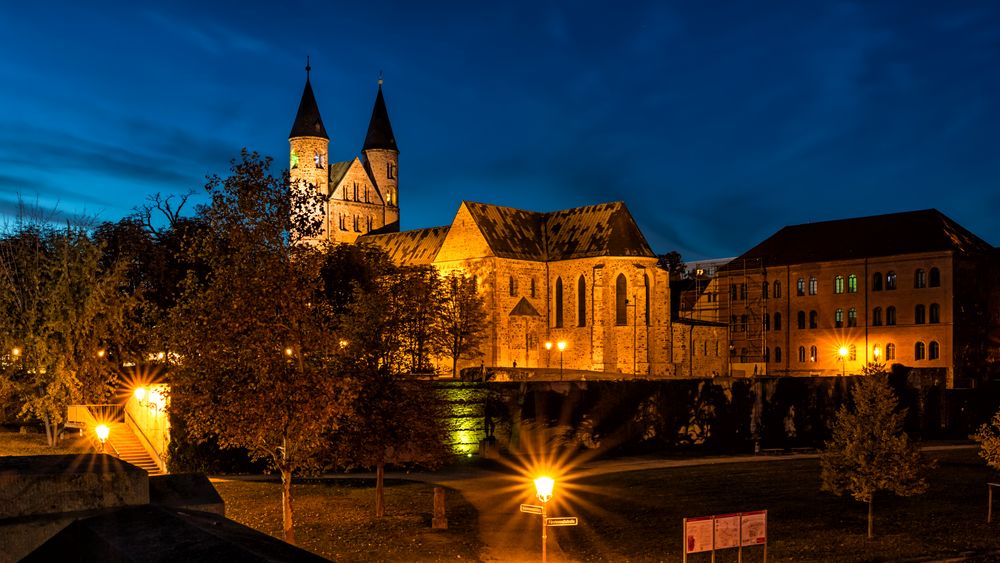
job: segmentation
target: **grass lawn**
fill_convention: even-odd
[[[478,538],[476,510],[454,491],[447,491],[446,503],[449,526],[448,530],[435,530],[431,528],[433,508],[433,486],[421,483],[386,479],[386,516],[379,520],[374,518],[374,481],[361,479],[326,479],[296,482],[293,486],[293,506],[297,545],[322,556],[337,561],[438,561],[477,560],[482,546]],[[276,537],[281,538],[280,485],[277,481],[220,480],[212,480],[226,504],[226,515],[231,519]]]
[[[32,432],[22,434],[16,429],[0,427],[0,456],[20,456],[88,453],[94,452],[88,441],[75,432],[71,432],[64,434],[57,447],[53,448],[49,447],[44,433]]]
[[[552,528],[566,554],[585,561],[681,561],[682,518],[768,509],[768,561],[896,561],[927,556],[952,558],[966,552],[985,553],[1000,550],[1000,505],[993,524],[986,524],[987,481],[997,481],[997,474],[978,457],[976,449],[930,452],[940,465],[930,473],[930,489],[923,495],[901,499],[887,494],[875,497],[875,539],[866,539],[866,504],[820,491],[820,467],[817,459],[703,466],[604,475],[577,482],[572,498],[580,500],[559,511],[580,517],[580,527]],[[762,561],[763,549],[750,547],[743,552],[743,561]],[[737,561],[737,549],[716,552],[716,562]],[[691,563],[710,562],[710,553],[689,555]]]

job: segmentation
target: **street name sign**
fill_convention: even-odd
[[[520,511],[524,513],[537,514],[541,515],[544,507],[537,505],[524,504],[520,504]]]
[[[574,526],[578,525],[578,517],[552,517],[550,518],[546,518],[546,526]]]

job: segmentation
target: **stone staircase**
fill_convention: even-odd
[[[106,451],[129,463],[145,470],[151,475],[161,474],[160,468],[142,445],[139,439],[129,427],[123,423],[115,423],[110,426],[108,441],[109,446]]]

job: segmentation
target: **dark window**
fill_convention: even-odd
[[[817,311],[813,310],[809,312],[809,328],[814,329],[818,328],[818,315]]]
[[[811,346],[810,349],[810,361],[813,362],[817,362],[818,358],[818,351],[816,346]]]
[[[776,331],[780,331],[782,327],[781,324],[781,314],[776,312],[774,315],[773,322],[773,329]]]
[[[805,280],[802,278],[798,278],[796,288],[798,297],[805,295]]]
[[[835,328],[843,328],[843,309],[838,307],[835,311]]]
[[[844,280],[843,276],[837,275],[834,281],[834,294],[840,294],[844,293]]]
[[[773,283],[773,295],[776,299],[781,297],[781,285],[780,281],[777,281]]]
[[[916,269],[914,277],[914,288],[926,288],[926,272],[922,269]]]
[[[650,287],[648,275],[644,273],[644,287],[645,295],[644,293],[645,309],[645,325],[650,327]]]
[[[809,283],[809,295],[817,295],[818,291],[818,283],[817,278],[811,276]]]
[[[877,272],[872,275],[872,291],[881,291],[883,287],[882,284],[882,273]]]
[[[764,313],[763,318],[763,330],[766,331],[770,331],[770,317],[769,313]]]
[[[782,358],[782,352],[780,347],[776,347],[774,353],[774,360],[777,364],[777,362],[781,362]]]
[[[736,285],[735,284],[730,287],[730,300],[732,301],[736,301],[738,296],[738,289]]]
[[[929,345],[928,354],[928,359],[933,360],[938,359],[940,355],[939,344],[935,341],[931,341]]]
[[[530,297],[535,298],[537,293],[536,290],[536,281],[534,277],[530,279],[530,284],[529,288],[530,292]]]
[[[582,327],[586,326],[587,319],[586,318],[586,284],[585,277],[581,275],[578,281],[578,326]]]
[[[804,346],[800,346],[798,349],[798,361],[802,363],[806,362],[806,350]]]
[[[896,310],[894,306],[889,306],[886,310],[886,317],[885,322],[886,326],[896,326]]]
[[[765,282],[762,282],[762,296],[765,301],[769,298],[769,285],[767,281],[763,281]]]
[[[856,308],[851,307],[848,311],[848,315],[847,326],[850,327],[857,327],[857,312]]]
[[[556,279],[555,290],[555,326],[559,328],[563,327],[563,286],[561,277]]]
[[[623,326],[628,324],[627,311],[628,304],[627,291],[627,281],[625,275],[620,273],[616,280],[616,325]]]
[[[848,293],[857,293],[858,288],[857,281],[857,276],[854,274],[850,274],[848,277],[848,285],[847,289]]]
[[[896,273],[892,271],[887,272],[885,280],[885,290],[896,290],[897,278]]]
[[[872,317],[871,326],[882,326],[882,309],[879,307],[875,307],[872,312]]]
[[[769,347],[765,347],[764,352],[764,357],[763,359],[765,363],[769,363],[770,361],[770,349]]]
[[[929,315],[929,322],[935,324],[940,322],[940,307],[937,303],[930,304]]]
[[[919,304],[915,306],[914,313],[914,324],[925,324],[926,320],[926,310],[924,304]]]
[[[806,325],[806,315],[804,311],[799,311],[797,314],[797,324],[799,329],[805,329]]]
[[[892,343],[887,343],[885,350],[885,360],[895,360],[895,345]]]
[[[746,314],[740,316],[740,326],[739,331],[742,332],[746,332],[747,330],[747,324],[748,318]]]
[[[925,346],[923,342],[918,341],[915,345],[914,350],[914,360],[923,360],[925,356]]]
[[[509,276],[509,296],[517,296],[517,279],[513,276]]]
[[[940,272],[938,268],[932,267],[929,272],[929,287],[939,287],[941,283]]]
[[[742,301],[746,301],[747,299],[747,284],[745,283],[741,283],[739,287],[740,293],[740,300]]]

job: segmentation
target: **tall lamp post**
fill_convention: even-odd
[[[846,363],[848,352],[848,348],[845,346],[841,346],[838,351],[838,353],[842,362],[842,376],[846,378]]]
[[[95,429],[96,434],[101,444],[101,453],[105,453],[105,443],[109,436],[109,427],[104,424],[99,424]]]
[[[560,354],[560,381],[564,380],[563,379],[563,353],[566,348],[567,344],[565,341],[561,340],[556,344]]]
[[[547,559],[547,523],[546,504],[552,497],[554,482],[552,478],[543,476],[535,479],[536,494],[538,499],[542,504],[541,516],[542,524],[542,563],[546,563]]]

